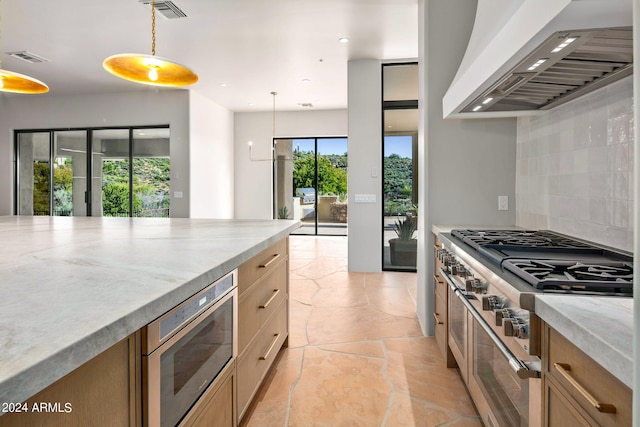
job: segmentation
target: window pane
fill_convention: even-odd
[[[53,216],[86,216],[85,193],[87,189],[87,167],[86,150],[87,146],[86,131],[61,131],[54,133],[54,165],[53,176],[54,180],[53,189],[53,201],[54,209]]]
[[[49,215],[50,211],[50,158],[49,135],[48,131],[38,133],[18,133],[18,139],[19,161],[18,174],[19,172],[18,210],[18,215]]]
[[[134,217],[169,217],[170,199],[170,170],[169,129],[165,128],[155,129],[137,129],[133,131],[133,193]]]
[[[92,215],[97,216],[124,217],[130,216],[130,201],[129,196],[130,181],[129,172],[130,168],[129,155],[129,130],[125,129],[110,129],[93,131],[93,142],[94,152],[100,153],[98,162],[94,160],[93,194]]]

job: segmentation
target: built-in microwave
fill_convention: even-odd
[[[210,285],[145,327],[142,336],[143,354],[142,360],[143,378],[143,425],[151,427],[177,426],[184,417],[221,372],[237,358],[237,271],[234,270]]]

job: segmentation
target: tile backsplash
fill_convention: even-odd
[[[629,77],[620,81],[539,115],[518,118],[517,138],[516,193],[516,221],[519,226],[536,229],[548,229],[631,251],[633,246],[633,146],[634,134],[633,111],[633,80]]]

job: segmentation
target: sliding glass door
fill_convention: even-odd
[[[293,234],[324,235],[347,235],[347,138],[297,138],[295,139],[275,139],[274,177],[274,218],[300,219],[302,226]]]
[[[94,216],[138,216],[169,217],[170,160],[169,155],[169,127],[151,127],[146,128],[89,129],[67,130],[16,131],[16,158],[17,156],[16,181],[16,211],[17,215]]]

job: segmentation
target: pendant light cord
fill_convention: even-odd
[[[276,112],[276,98],[277,92],[273,91],[272,90],[271,94],[273,97],[273,110],[272,108],[273,114],[273,125],[272,134],[275,139],[276,133],[276,116],[275,118]]]
[[[151,3],[152,24],[152,55],[155,56],[156,52],[156,37],[155,26],[156,22],[155,9],[155,0],[152,0]]]

